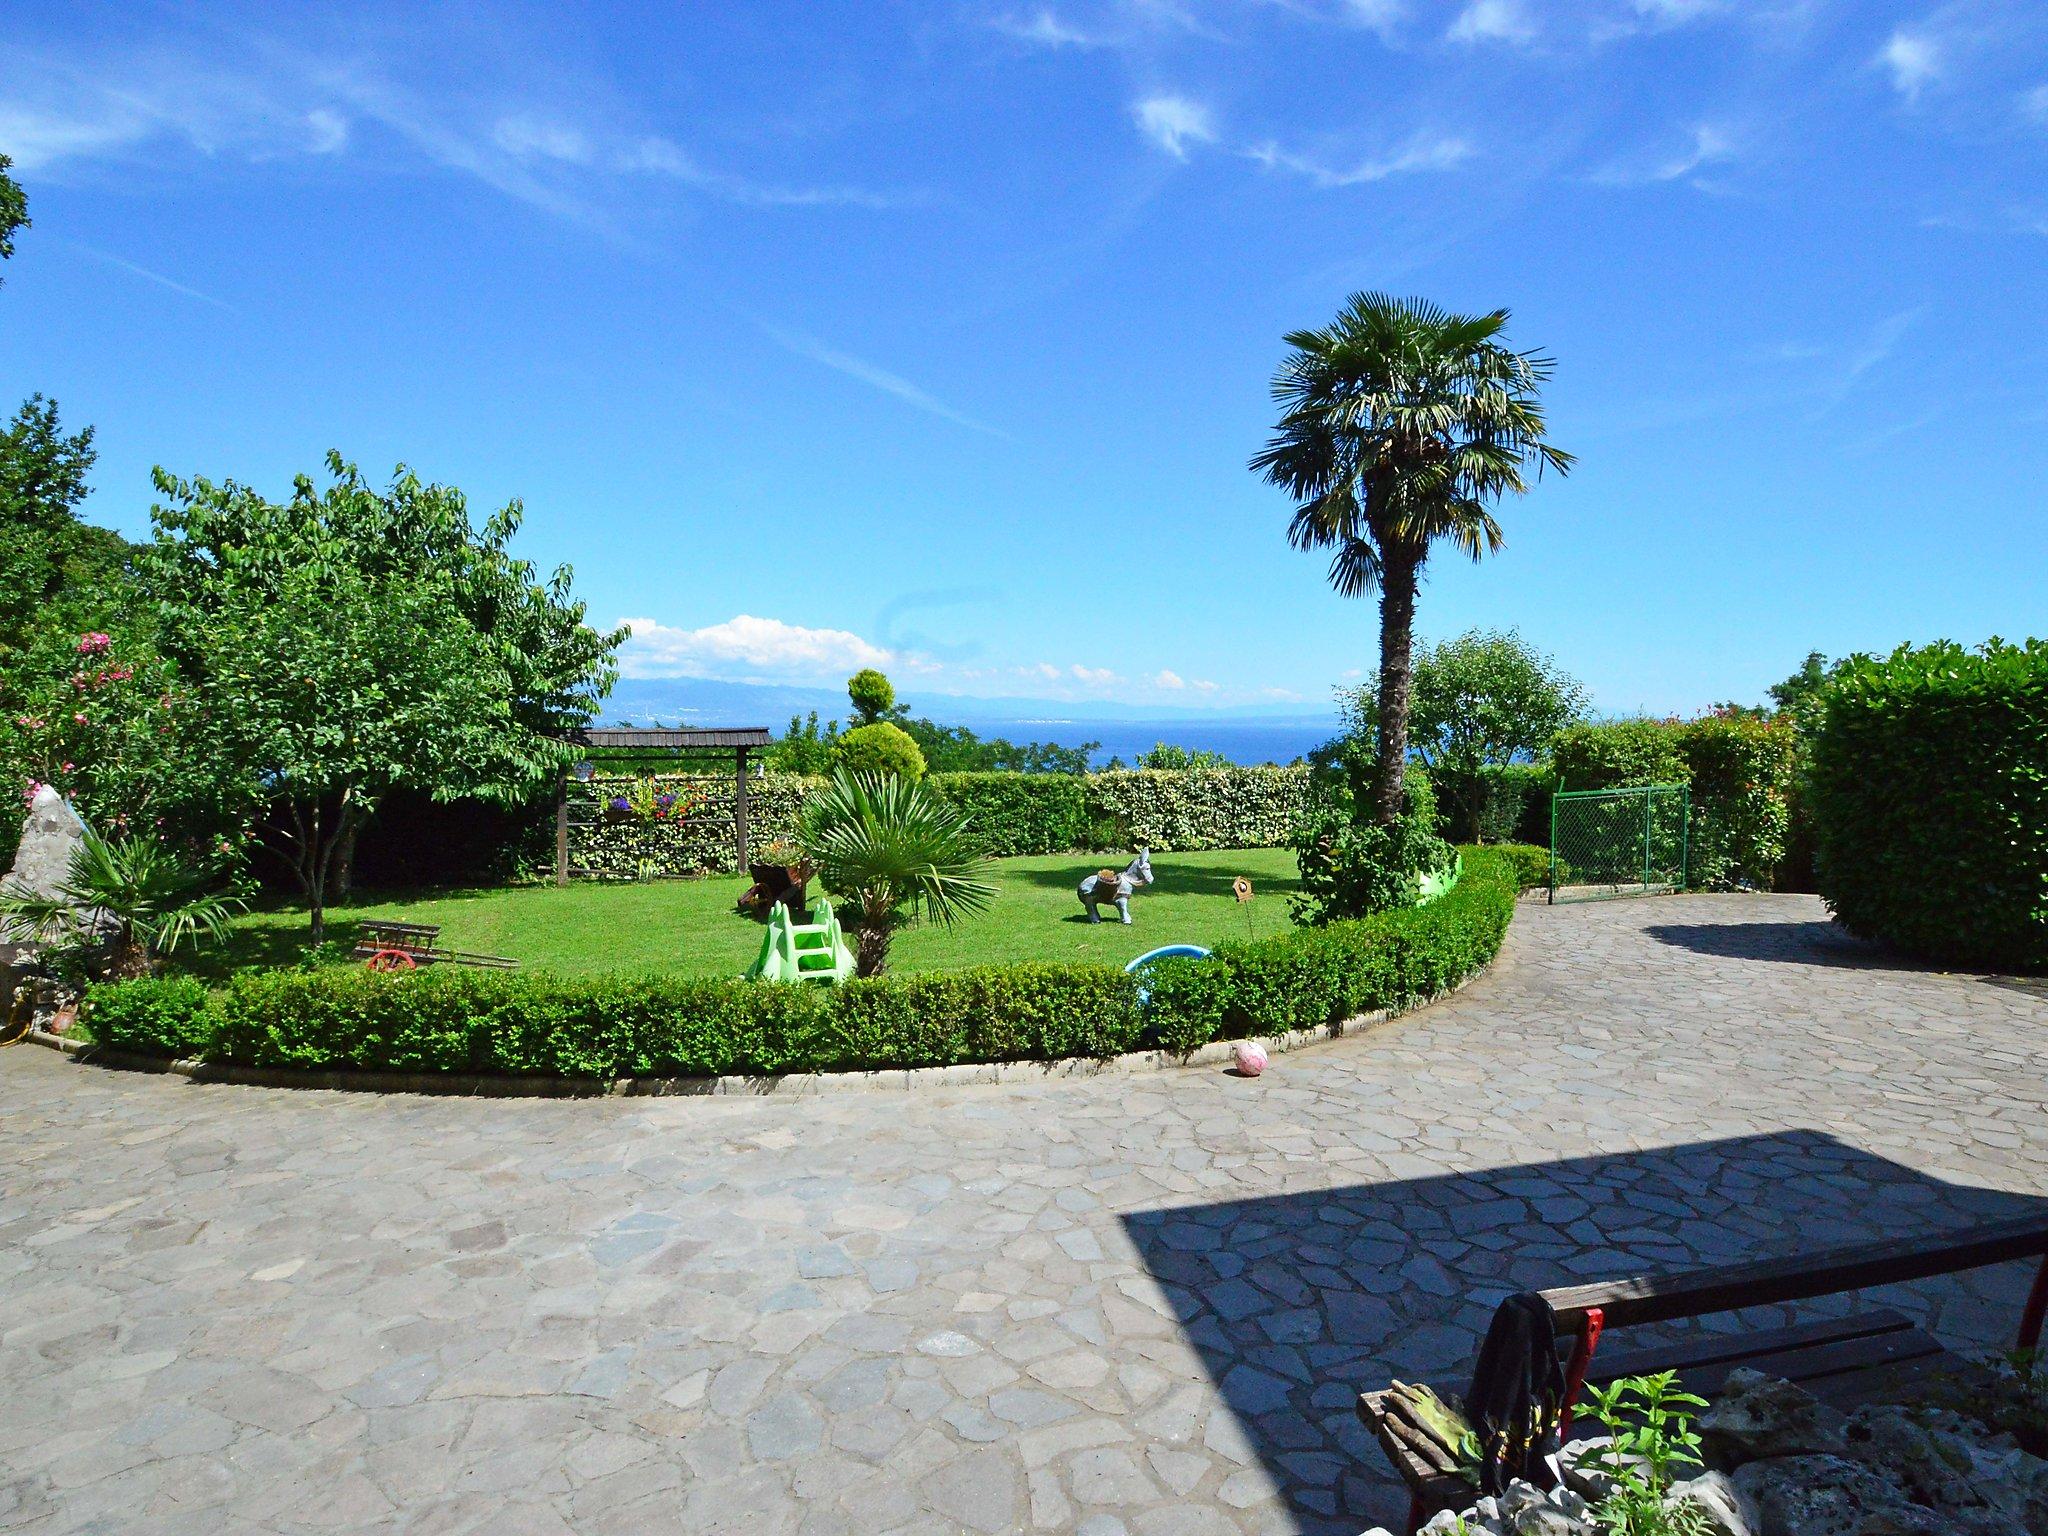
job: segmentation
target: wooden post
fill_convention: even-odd
[[[734,809],[734,825],[738,872],[746,873],[749,863],[749,844],[747,822],[748,791],[747,786],[747,747],[736,747],[736,793]]]
[[[567,886],[569,876],[568,855],[569,829],[567,786],[568,780],[565,773],[558,784],[555,812],[555,883],[558,887]]]

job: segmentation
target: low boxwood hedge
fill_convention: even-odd
[[[1098,964],[1026,963],[857,980],[835,989],[712,978],[629,976],[574,978],[445,967],[394,976],[341,968],[242,973],[217,991],[180,976],[103,985],[91,989],[85,1024],[95,1043],[148,1057],[185,1056],[256,1066],[554,1076],[590,1079],[834,1071],[1109,1056],[1152,1046],[1183,1054],[1213,1040],[1320,1027],[1363,1012],[1405,1006],[1450,987],[1494,958],[1511,917],[1517,888],[1513,864],[1490,850],[1469,849],[1460,885],[1428,907],[1221,947],[1207,960],[1164,962],[1148,975],[1149,1000],[1120,968]]]

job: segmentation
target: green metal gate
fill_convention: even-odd
[[[1686,883],[1689,836],[1689,786],[1654,785],[1634,788],[1557,792],[1552,803],[1550,902],[1586,900],[1682,890]]]

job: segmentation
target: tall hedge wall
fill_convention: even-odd
[[[392,976],[350,968],[244,973],[216,992],[187,977],[98,985],[89,994],[84,1023],[94,1042],[137,1054],[304,1068],[550,1075],[592,1079],[916,1067],[972,1062],[1109,1056],[1151,1045],[1182,1054],[1212,1040],[1320,1027],[1363,1012],[1399,1008],[1448,988],[1494,958],[1512,915],[1517,886],[1510,863],[1487,850],[1469,849],[1458,887],[1429,906],[1220,948],[1208,960],[1172,962],[1153,971],[1150,998],[1141,1004],[1135,980],[1113,965],[1032,963],[857,980],[839,987],[649,976],[574,978],[445,967]]]
[[[1087,774],[941,773],[925,780],[939,795],[967,809],[994,856],[1128,850],[1142,844],[1163,851],[1286,846],[1310,789],[1306,767],[1234,767],[1214,770],[1168,771],[1134,770]],[[735,784],[731,774],[716,777],[662,776],[654,783],[700,798],[698,809],[675,821],[606,820],[602,807],[639,781],[602,776],[571,787],[571,864],[574,869],[610,879],[733,871],[736,862],[731,833]],[[756,857],[772,842],[795,840],[804,802],[821,781],[794,775],[771,774],[748,781],[749,845]]]
[[[1995,641],[1973,651],[1947,641],[1920,649],[1902,648],[1883,660],[1860,656],[1846,663],[1825,696],[1813,744],[1809,788],[1815,825],[1818,887],[1839,921],[1851,931],[1939,961],[1976,967],[2048,972],[2048,640],[2015,645]]]
[[[1784,860],[1798,744],[1789,721],[1714,714],[1691,721],[1638,719],[1570,726],[1553,743],[1553,762],[1561,789],[1582,790],[1628,787],[1659,783],[1686,783],[1692,788],[1687,881],[1700,889],[1774,889]]]

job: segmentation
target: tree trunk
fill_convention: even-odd
[[[855,974],[861,978],[881,975],[886,966],[895,915],[891,910],[884,909],[879,911],[863,911],[855,937]]]
[[[353,864],[360,825],[352,820],[337,840],[331,873],[328,881],[327,900],[334,903],[345,903],[352,892]]]
[[[1380,667],[1378,687],[1378,732],[1374,817],[1381,826],[1392,827],[1406,812],[1405,775],[1412,682],[1413,621],[1421,558],[1403,550],[1386,550],[1382,556],[1380,616]]]

